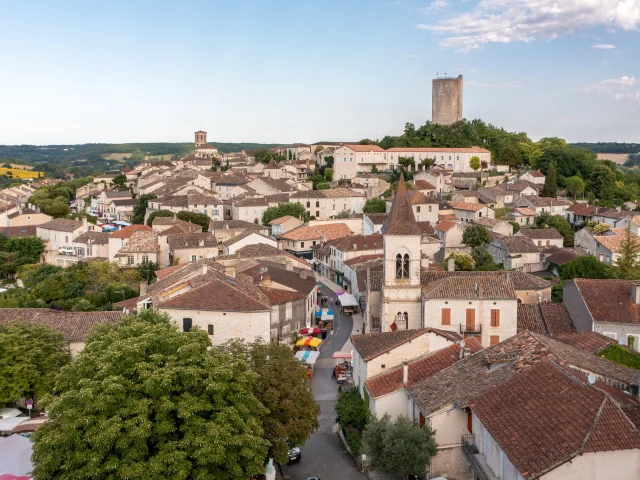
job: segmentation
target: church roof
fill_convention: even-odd
[[[391,209],[387,220],[380,232],[386,235],[421,235],[421,231],[415,219],[403,174],[402,172],[398,181],[398,185]]]

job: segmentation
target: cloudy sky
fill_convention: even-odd
[[[192,141],[194,130],[207,129],[210,141],[311,142],[322,140],[349,141],[401,133],[405,122],[421,125],[431,117],[431,80],[437,75],[464,75],[464,117],[478,118],[513,131],[526,131],[533,139],[556,135],[571,141],[640,141],[640,0],[432,0],[313,0],[125,1],[93,2],[82,1],[0,2],[0,144],[162,141]]]

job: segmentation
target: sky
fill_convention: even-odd
[[[204,129],[210,142],[253,142],[278,143],[361,140],[401,134],[407,121],[419,126],[431,118],[431,80],[437,75],[464,76],[464,117],[478,118],[511,131],[525,131],[534,140],[549,136],[588,142],[605,141],[640,142],[640,0],[344,0],[76,1],[55,0],[20,2],[0,1],[0,144],[53,144],[193,141],[193,131]]]

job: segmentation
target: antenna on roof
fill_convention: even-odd
[[[596,382],[596,378],[594,374],[592,373],[590,373],[587,378],[588,382],[592,385]]]

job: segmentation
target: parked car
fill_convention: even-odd
[[[301,459],[301,451],[299,447],[294,447],[289,450],[288,451],[288,464],[302,460]]]

